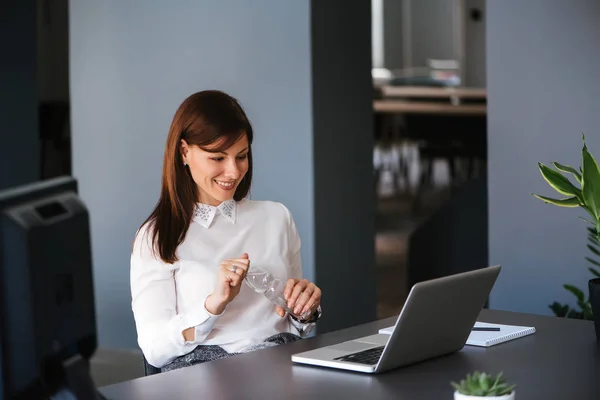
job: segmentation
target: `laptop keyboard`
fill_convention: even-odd
[[[385,347],[385,346],[378,347],[355,353],[354,353],[340,357],[334,358],[334,360],[351,362],[356,363],[371,365],[375,365],[379,360]]]

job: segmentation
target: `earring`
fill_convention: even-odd
[[[185,162],[182,164],[185,166],[187,166],[187,163]]]

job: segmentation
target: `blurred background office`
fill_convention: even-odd
[[[383,317],[397,314],[411,285],[421,280],[473,268],[487,263],[487,220],[485,188],[487,122],[486,61],[486,9],[484,0],[372,0],[372,51],[374,94],[374,167],[378,196],[376,241],[378,292],[378,316]],[[459,243],[470,243],[468,250]]]

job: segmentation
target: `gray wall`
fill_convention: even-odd
[[[374,276],[375,194],[372,170],[373,130],[371,63],[371,10],[369,2],[349,2],[342,0],[313,0],[311,10],[314,148],[315,259],[317,284],[322,288],[324,295],[322,303],[325,314],[318,327],[320,333],[374,320],[376,316],[376,297]]]
[[[454,1],[444,0],[410,0],[410,15],[412,54],[409,66],[418,67],[422,67],[427,66],[427,59],[431,58],[436,59],[455,59],[455,46],[453,10],[454,10]]]
[[[451,59],[456,58],[455,54],[456,50],[454,34],[454,0],[381,0],[383,9],[383,20],[375,19],[375,23],[382,23],[383,37],[382,43],[384,58],[383,67],[390,69],[401,69],[407,67],[426,67],[428,58],[441,59]],[[404,49],[405,41],[409,45]],[[410,37],[405,37],[407,32]]]
[[[212,88],[222,89],[239,98],[255,127],[255,172],[252,198],[281,201],[289,207],[295,217],[303,242],[303,260],[307,277],[314,280],[314,227],[310,61],[309,2],[282,2],[278,0],[224,1],[181,0],[175,5],[160,1],[96,2],[98,1],[70,1],[70,55],[74,175],[80,182],[81,194],[91,213],[99,336],[101,346],[136,347],[136,335],[130,306],[129,257],[133,235],[158,199],[164,143],[173,114],[185,97],[195,91]]]
[[[465,0],[465,14],[464,18],[465,24],[465,52],[466,56],[465,69],[465,85],[473,87],[486,87],[486,0]],[[475,21],[470,17],[470,9],[477,9],[481,11],[481,20]]]
[[[36,0],[10,0],[3,3],[0,15],[0,54],[2,54],[0,65],[0,189],[37,181],[40,177],[39,166],[38,99],[36,55],[37,51],[36,34]]]
[[[403,13],[403,0],[383,0],[383,33],[384,67],[390,69],[400,69],[404,68],[403,48],[403,23],[402,19]]]
[[[562,288],[563,283],[572,283],[587,291],[587,280],[591,277],[583,257],[587,257],[585,223],[576,217],[585,215],[577,209],[564,209],[545,204],[531,196],[530,192],[555,195],[538,172],[537,162],[549,163],[555,161],[576,166],[580,166],[581,132],[587,133],[588,146],[596,157],[600,157],[600,139],[597,132],[600,121],[600,83],[598,79],[600,68],[600,50],[597,43],[600,36],[600,2],[592,0],[572,2],[559,0],[505,0],[487,2],[487,79],[489,98],[489,148],[489,240],[490,262],[502,264],[504,268],[490,298],[490,308],[546,314],[552,314],[547,305],[556,300],[573,304],[573,297]]]

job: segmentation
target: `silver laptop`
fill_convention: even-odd
[[[476,270],[452,275],[415,284],[411,290],[390,335],[384,334],[376,334],[292,355],[292,361],[296,363],[368,373],[378,373],[452,353],[463,348],[500,272],[501,266],[492,266]]]

